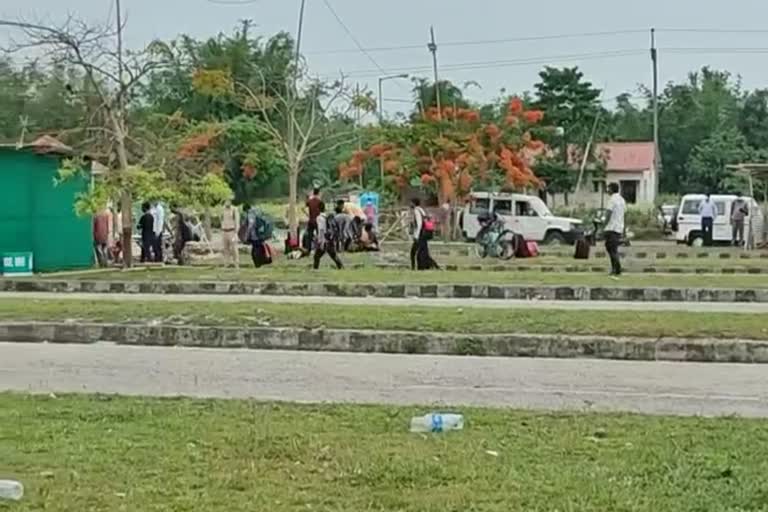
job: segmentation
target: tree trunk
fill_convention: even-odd
[[[206,208],[204,214],[203,226],[204,228],[205,234],[208,240],[212,243],[212,237],[213,233],[212,228],[212,217],[210,208]]]
[[[132,233],[133,229],[132,198],[130,190],[121,190],[120,202],[121,206],[123,226],[122,227],[122,242],[123,264],[124,269],[133,267],[133,240]],[[124,173],[128,172],[129,167],[127,150],[125,144],[125,133],[121,120],[115,112],[109,109],[108,113],[114,128],[116,148],[119,165],[119,172]]]
[[[288,220],[290,229],[290,233],[294,234],[298,232],[298,228],[299,226],[297,213],[298,201],[298,180],[299,172],[298,165],[293,164],[289,172],[289,197]]]

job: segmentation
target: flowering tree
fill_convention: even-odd
[[[505,119],[500,123],[483,122],[479,112],[473,109],[446,107],[439,111],[434,107],[427,109],[421,118],[408,125],[400,127],[385,127],[379,130],[377,139],[365,150],[356,151],[350,160],[341,164],[338,170],[342,179],[350,180],[360,176],[367,162],[373,160],[377,162],[386,181],[402,193],[408,186],[419,185],[436,193],[441,204],[449,203],[454,206],[475,187],[518,190],[542,185],[531,169],[532,159],[545,145],[531,134],[531,128],[543,121],[544,113],[538,110],[526,110],[521,99],[513,98],[507,106]]]

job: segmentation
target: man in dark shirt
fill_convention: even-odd
[[[139,232],[141,233],[141,262],[144,263],[155,260],[152,255],[152,250],[155,244],[154,219],[153,215],[149,212],[151,208],[150,203],[146,202],[142,204],[142,212],[143,212],[138,225]]]
[[[322,201],[320,193],[320,189],[316,187],[306,201],[306,205],[308,216],[308,225],[307,230],[310,243],[311,245],[314,240],[315,235],[318,229],[318,218],[321,214],[320,207]]]

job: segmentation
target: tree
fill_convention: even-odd
[[[540,132],[540,136],[548,145],[556,150],[540,156],[537,171],[547,184],[547,190],[551,193],[562,193],[567,195],[577,184],[579,176],[572,169],[573,156],[586,154],[586,163],[595,164],[601,157],[595,153],[595,141],[606,137],[605,125],[600,123],[601,118],[608,117],[600,102],[601,91],[584,79],[584,75],[577,67],[560,69],[547,67],[539,74],[540,80],[535,86],[536,95],[533,101],[533,107],[546,112],[548,129]]]
[[[355,140],[352,130],[338,129],[340,125],[338,121],[346,118],[349,111],[355,103],[355,97],[343,80],[327,83],[304,76],[293,80],[292,76],[286,76],[284,83],[272,84],[263,75],[250,83],[235,82],[231,74],[226,72],[199,70],[195,78],[197,91],[215,98],[230,98],[250,113],[249,118],[253,128],[273,144],[284,161],[289,183],[289,201],[288,218],[292,233],[298,229],[297,207],[299,179],[308,162]],[[342,122],[341,127],[350,125]]]
[[[437,108],[438,104],[436,94],[439,89],[441,106],[455,108],[468,108],[469,104],[464,98],[463,91],[451,82],[446,80],[442,80],[438,82],[437,91],[434,84],[425,79],[419,79],[415,81],[414,93],[416,105],[414,114],[417,118],[422,116],[425,111],[431,108]]]
[[[734,188],[741,188],[740,183],[727,167],[728,165],[743,163],[751,159],[752,152],[747,143],[747,139],[734,127],[725,127],[717,130],[693,149],[688,163],[687,180],[686,184],[689,190],[705,191],[714,193],[723,192],[735,192]]]
[[[525,110],[522,100],[514,97],[507,106],[507,116],[500,124],[483,122],[478,111],[464,108],[444,107],[441,112],[435,107],[428,109],[422,118],[402,127],[383,127],[381,141],[364,150],[356,151],[350,161],[342,164],[338,170],[343,178],[350,179],[360,175],[368,159],[376,161],[388,176],[390,185],[401,192],[413,184],[436,193],[440,204],[449,203],[454,206],[475,187],[516,190],[539,185],[539,181],[531,169],[531,154],[542,151],[545,145],[531,135],[531,128],[542,121],[544,114],[539,110]]]
[[[738,126],[741,131],[750,147],[757,149],[768,149],[768,89],[758,89],[747,94],[743,100],[743,104],[739,112]]]
[[[628,93],[623,93],[616,98],[616,107],[607,117],[606,122],[612,140],[622,142],[642,142],[653,140],[653,116],[652,111],[648,108],[649,98],[644,99],[646,103],[641,109],[631,102],[631,95]]]
[[[686,187],[691,181],[688,176],[692,151],[715,132],[737,126],[739,107],[740,85],[731,83],[731,74],[704,68],[699,72],[689,74],[687,83],[667,85],[660,99],[660,147],[663,164],[663,171],[661,175],[661,189],[669,193],[684,193]]]
[[[18,51],[29,48],[44,48],[50,56],[54,65],[76,68],[82,73],[84,84],[99,100],[99,107],[93,114],[90,123],[82,128],[91,145],[99,145],[101,151],[109,155],[110,170],[114,169],[118,173],[109,173],[103,179],[114,183],[114,189],[119,190],[123,221],[122,239],[126,265],[132,265],[132,196],[127,184],[134,179],[130,177],[132,153],[129,147],[131,139],[126,105],[132,100],[142,78],[160,65],[156,50],[158,46],[155,42],[139,52],[123,52],[120,34],[122,27],[113,28],[108,25],[91,25],[72,17],[59,25],[46,25],[21,21],[0,20],[0,26],[7,26],[19,29],[25,36],[25,42],[13,45],[8,51]]]

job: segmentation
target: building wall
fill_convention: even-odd
[[[34,271],[45,271],[89,267],[93,263],[92,222],[90,217],[77,217],[74,211],[74,204],[77,194],[87,190],[88,184],[85,178],[74,178],[58,185],[54,184],[58,168],[58,159],[50,156],[42,156],[31,152],[0,148],[0,252],[34,252]]]
[[[582,206],[592,208],[598,208],[607,204],[608,194],[604,187],[607,183],[636,182],[636,200],[634,204],[640,206],[652,206],[656,200],[656,173],[651,170],[634,172],[620,171],[607,171],[604,180],[593,180],[591,176],[587,176],[585,182],[578,193],[572,193],[568,195],[568,206]],[[549,206],[560,207],[565,205],[565,194],[557,194],[548,196]]]

